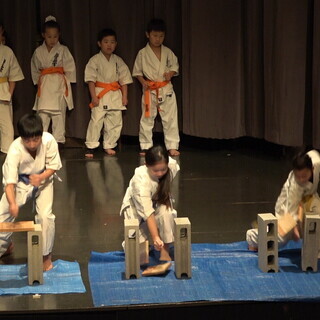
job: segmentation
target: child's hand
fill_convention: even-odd
[[[158,237],[154,240],[154,246],[157,251],[160,251],[164,245],[163,241]]]
[[[142,85],[144,90],[147,90],[149,88],[148,83],[146,80],[142,79],[141,82]]]
[[[122,97],[122,105],[125,106],[128,104],[128,100],[127,97]]]
[[[170,81],[174,74],[174,72],[172,71],[168,71],[170,72],[165,72],[163,75],[166,81]]]
[[[18,207],[16,203],[13,204],[10,204],[9,207],[9,211],[11,215],[12,216],[16,218],[18,216],[19,210],[19,205]]]
[[[93,107],[95,107],[99,105],[99,101],[98,97],[94,97],[93,99],[92,97],[91,103]]]
[[[41,176],[38,174],[33,174],[29,176],[29,180],[30,184],[36,187],[39,187],[42,181]]]
[[[300,235],[299,230],[297,225],[293,230],[293,239],[296,241],[300,240]]]

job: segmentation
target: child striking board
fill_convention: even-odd
[[[130,181],[129,186],[124,197],[120,213],[123,214],[125,219],[138,219],[140,228],[139,241],[141,243],[147,240],[150,233],[155,249],[160,251],[160,260],[167,261],[171,260],[169,253],[169,247],[174,241],[174,219],[177,215],[176,210],[173,209],[170,189],[172,180],[173,180],[180,168],[176,161],[168,156],[167,151],[161,146],[154,146],[146,151],[145,160],[145,164],[135,169],[134,175]]]
[[[113,53],[117,44],[117,39],[115,31],[111,29],[104,29],[98,33],[98,45],[101,49],[99,53],[93,56],[89,61],[85,69],[85,81],[88,85],[91,98],[90,109],[91,107],[91,118],[87,129],[86,142],[85,142],[87,149],[85,156],[91,159],[95,150],[99,145],[99,140],[102,128],[104,125],[103,144],[103,149],[109,155],[113,155],[116,153],[114,149],[120,136],[122,127],[122,110],[126,110],[126,106],[128,102],[127,89],[127,85],[132,83],[132,78],[129,70],[127,66],[121,58]]]
[[[44,271],[50,270],[52,266],[51,252],[53,247],[55,231],[55,216],[52,212],[53,196],[53,174],[62,167],[57,143],[51,134],[43,131],[41,118],[36,114],[25,114],[18,122],[18,130],[20,137],[14,140],[10,147],[5,161],[3,165],[3,179],[4,191],[0,203],[0,222],[13,222],[19,213],[19,208],[25,204],[28,199],[32,198],[35,202],[36,214],[35,219],[36,223],[41,224],[43,235],[43,267]],[[0,233],[0,257],[11,253],[13,249],[13,244],[11,240],[11,233]]]
[[[179,134],[176,96],[171,81],[172,77],[178,75],[179,67],[177,58],[171,50],[162,44],[164,40],[166,28],[163,20],[158,19],[154,19],[149,22],[146,33],[146,35],[149,41],[147,45],[138,52],[133,69],[133,76],[137,78],[141,84],[143,89],[142,104],[142,113],[140,121],[139,139],[140,145],[140,155],[144,156],[146,150],[153,145],[152,134],[155,119],[159,110],[162,121],[165,143],[166,148],[171,156],[179,156],[178,148],[180,139]]]
[[[43,122],[44,131],[47,131],[52,120],[52,133],[58,143],[63,145],[65,142],[65,129],[66,107],[70,110],[74,108],[71,87],[70,83],[76,83],[76,70],[74,60],[68,48],[59,43],[60,31],[60,27],[55,18],[49,15],[46,19],[42,29],[42,36],[44,40],[43,44],[36,49],[32,57],[31,64],[31,72],[33,83],[38,86],[35,104],[33,109],[37,111]]]

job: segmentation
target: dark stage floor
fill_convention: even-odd
[[[137,145],[122,143],[121,149],[115,157],[105,156],[101,150],[93,160],[85,160],[83,148],[66,148],[61,151],[63,166],[59,174],[64,182],[55,182],[54,212],[56,216],[56,237],[53,258],[79,262],[83,279],[87,292],[83,294],[43,295],[37,300],[30,295],[0,297],[0,319],[12,319],[24,313],[23,319],[32,319],[37,312],[37,320],[42,313],[48,319],[63,319],[70,311],[69,319],[75,312],[94,316],[95,319],[110,317],[118,319],[139,316],[139,311],[142,319],[150,316],[154,306],[133,308],[94,309],[88,279],[88,263],[91,251],[102,252],[120,250],[123,237],[123,218],[118,215],[124,193],[135,168],[141,163]],[[179,216],[188,216],[192,225],[192,243],[225,243],[245,240],[245,232],[259,212],[273,212],[274,203],[282,185],[290,169],[290,150],[263,143],[223,142],[213,143],[200,147],[191,147],[192,143],[185,143],[181,149],[181,155],[178,159],[181,166],[181,170],[174,182],[173,191],[176,201],[175,205]],[[26,242],[25,233],[16,233],[14,237],[15,251],[12,257],[0,260],[0,263],[11,263],[18,264],[26,262]],[[177,313],[183,310],[189,312],[193,305],[181,304],[177,306],[167,306],[162,316],[167,316],[174,307]],[[19,220],[32,220],[32,206],[30,202],[20,212]],[[262,304],[245,304],[237,307],[239,317],[242,310],[260,311]],[[227,314],[225,304],[216,304],[215,314]],[[202,313],[211,312],[210,303],[198,303]],[[273,308],[283,314],[284,310],[292,307],[273,304]],[[121,310],[126,310],[125,315],[121,316]],[[0,164],[4,161],[3,155]]]

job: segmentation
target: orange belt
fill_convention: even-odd
[[[3,83],[8,82],[8,78],[6,77],[0,77],[0,83]]]
[[[95,84],[95,87],[104,88],[104,90],[100,91],[98,95],[97,96],[98,99],[101,99],[107,92],[112,91],[116,91],[120,89],[121,87],[119,83],[118,82],[106,83],[97,81]],[[93,108],[94,107],[92,103],[90,103],[89,106],[91,108]]]
[[[68,89],[67,82],[65,77],[64,68],[62,67],[49,67],[51,68],[42,69],[41,71],[41,75],[38,82],[38,90],[37,94],[39,98],[41,94],[41,80],[44,75],[56,73],[62,74],[64,79],[66,89],[65,91],[65,95],[67,98],[68,94]]]
[[[150,107],[151,103],[150,96],[150,91],[156,90],[156,95],[158,100],[159,90],[159,89],[167,85],[170,81],[166,81],[158,82],[147,80],[148,85],[148,89],[145,90],[144,103],[145,101],[145,117],[150,117]]]

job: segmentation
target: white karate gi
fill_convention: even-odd
[[[290,213],[296,221],[298,218],[298,213],[299,205],[304,196],[313,195],[316,199],[314,203],[316,204],[320,201],[319,196],[317,192],[319,182],[320,166],[320,156],[317,150],[312,150],[307,153],[311,159],[313,166],[313,182],[308,182],[302,186],[297,183],[294,175],[293,171],[290,172],[288,177],[285,183],[282,188],[281,192],[277,200],[275,207],[275,214],[277,218],[281,217],[286,213]],[[258,243],[258,229],[251,229],[247,231],[246,238],[249,245],[253,247],[257,247]],[[278,236],[278,241],[280,246],[285,245],[289,240],[293,239],[293,233],[291,232],[284,237]],[[320,214],[320,207],[313,210],[317,210]]]
[[[40,77],[40,88],[41,94],[39,98],[36,94],[35,103],[33,109],[37,111],[42,120],[44,128],[44,131],[47,131],[52,119],[52,133],[58,143],[65,143],[65,128],[66,106],[70,110],[74,108],[72,94],[71,83],[76,83],[76,70],[74,60],[68,48],[58,42],[52,49],[48,52],[45,42],[35,50],[31,60],[31,73],[33,82],[36,86],[39,82]],[[58,73],[48,74],[41,76],[41,70],[46,69],[52,67],[63,67],[65,75],[60,74]],[[66,83],[68,90],[68,96],[66,96]]]
[[[122,93],[120,89],[119,90],[107,92],[99,101],[99,105],[91,109],[91,118],[87,130],[86,141],[85,143],[88,149],[93,149],[98,147],[102,127],[104,126],[103,145],[103,149],[111,149],[115,147],[120,136],[122,127],[122,110],[126,110],[126,107],[122,105]],[[122,86],[132,83],[132,78],[128,67],[120,57],[114,54],[111,55],[109,61],[100,50],[100,52],[91,58],[85,68],[85,82],[100,82],[107,83],[118,82]],[[104,89],[97,87],[95,89],[97,95]]]
[[[152,199],[156,192],[158,187],[158,181],[150,177],[147,166],[143,165],[135,169],[134,175],[130,181],[129,186],[126,191],[122,204],[120,215],[123,214],[125,219],[138,219],[140,231],[139,238],[140,244],[148,239],[148,230],[146,221],[151,214],[154,213],[161,240],[165,243],[170,243],[174,242],[174,220],[177,216],[177,212],[172,208],[168,208],[164,205],[157,205]],[[169,158],[169,169],[173,180],[180,168],[175,159]]]
[[[143,150],[149,149],[153,145],[152,136],[152,131],[154,124],[155,117],[157,116],[158,108],[162,121],[165,143],[167,150],[174,149],[178,149],[180,140],[179,135],[176,97],[171,82],[159,89],[159,95],[157,100],[156,90],[151,91],[150,117],[145,117],[145,113],[144,92],[142,96],[142,114],[140,122],[140,129],[139,134],[140,148]],[[148,43],[144,48],[139,51],[135,61],[132,75],[135,77],[142,76],[149,80],[159,82],[165,81],[163,74],[170,71],[175,71],[178,75],[179,67],[177,58],[169,48],[163,45],[161,47],[161,62],[156,56],[149,45]]]
[[[13,118],[12,109],[12,99],[11,95],[9,91],[9,82],[1,82],[0,85],[0,134],[1,144],[0,149],[2,153],[7,153],[10,145],[14,138]],[[12,50],[8,47],[0,43],[0,78],[6,78],[10,81],[14,82],[19,81],[24,79],[23,73],[15,56]]]
[[[16,184],[16,202],[19,207],[23,206],[32,196],[34,188],[31,184],[28,185],[19,180],[19,174],[25,174],[29,175],[39,173],[46,169],[59,170],[61,167],[60,157],[57,144],[54,138],[50,133],[44,132],[42,136],[42,141],[38,149],[35,159],[31,156],[22,143],[21,137],[14,140],[9,149],[3,168],[3,185],[12,184]],[[35,217],[35,222],[42,225],[43,239],[43,255],[47,255],[52,252],[55,232],[55,216],[52,212],[53,194],[53,175],[40,184],[36,196],[36,209],[37,213]],[[12,222],[16,219],[9,213],[9,205],[5,192],[0,200],[0,222]],[[10,243],[11,233],[0,233],[0,257],[4,254]]]

